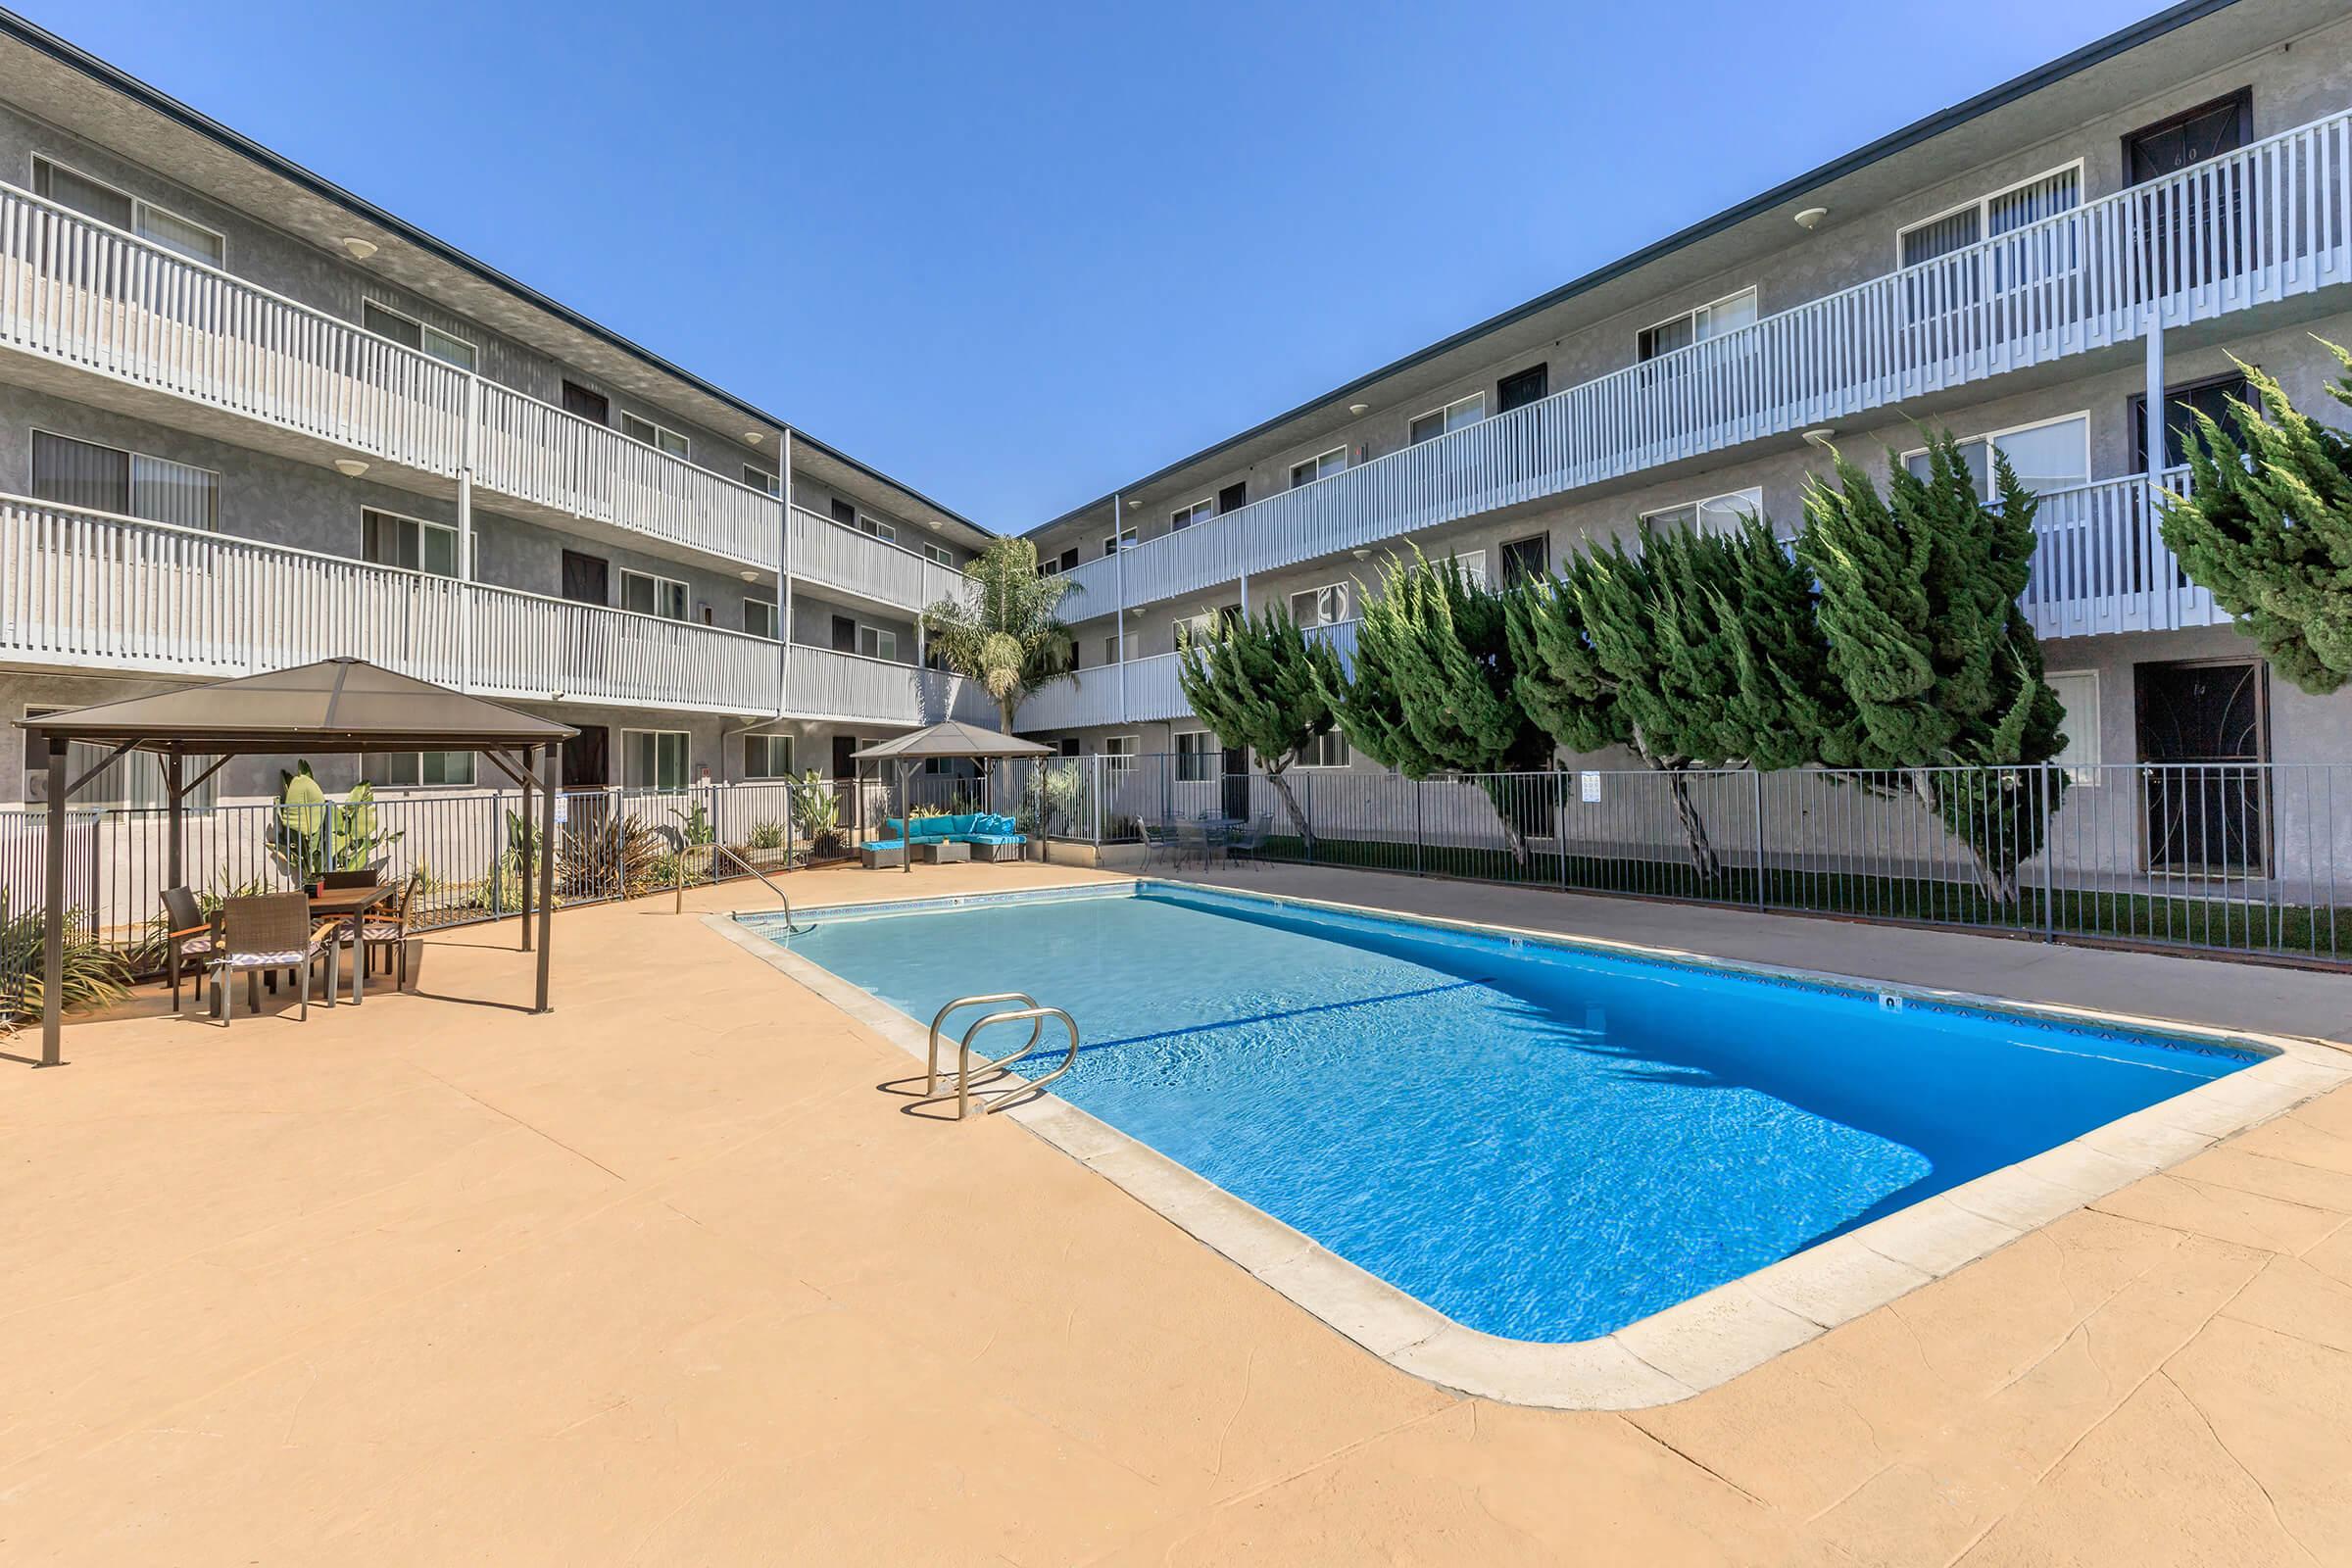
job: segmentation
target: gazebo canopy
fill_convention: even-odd
[[[137,750],[203,755],[265,754],[306,748],[347,753],[457,750],[500,751],[560,744],[578,733],[571,727],[352,659],[336,658],[295,667],[22,719],[18,724],[34,735]]]
[[[176,886],[184,867],[184,804],[187,792],[235,757],[310,750],[353,754],[469,750],[486,756],[525,791],[539,790],[541,844],[554,844],[558,754],[576,729],[349,658],[334,658],[304,665],[17,720],[47,751],[48,805],[61,815],[75,789],[129,751],[161,753],[170,793],[169,880]],[[63,974],[66,832],[55,814],[47,831],[42,1065],[59,1063]],[[548,1011],[554,854],[541,852],[538,858],[536,1012]],[[66,770],[70,742],[108,747],[109,756],[73,779]],[[521,947],[532,948],[533,878],[522,878]],[[191,779],[185,759],[216,759]]]
[[[857,751],[851,755],[858,760],[1023,758],[1053,755],[1053,748],[958,721],[944,721]]]

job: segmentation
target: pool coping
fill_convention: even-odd
[[[2352,1080],[2352,1054],[2317,1041],[1729,958],[1675,949],[1154,877],[1133,877],[1061,889],[875,900],[825,906],[829,911],[883,911],[1127,895],[1147,884],[1584,951],[2070,1025],[2124,1030],[2253,1053],[2266,1058],[1718,1286],[1601,1337],[1557,1344],[1513,1340],[1468,1328],[1129,1135],[1046,1091],[1000,1113],[1106,1179],[1343,1335],[1410,1375],[1467,1395],[1550,1409],[1629,1410],[1674,1403],[1720,1385],[2140,1180]],[[726,914],[706,914],[706,924],[922,1061],[928,1050],[924,1027],[879,999]]]

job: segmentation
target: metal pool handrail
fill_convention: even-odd
[[[1024,1085],[1020,1093],[1040,1088],[1066,1073],[1074,1064],[1081,1037],[1074,1019],[1063,1009],[1042,1005],[1024,992],[964,996],[944,1004],[934,1016],[928,1034],[926,1085],[923,1102],[943,1098],[938,1091],[940,1034],[951,1013],[966,1007],[1013,1001],[1026,1004],[1021,1008],[992,1013],[970,1024],[959,1041],[956,1090],[958,1120],[968,1115],[972,1073],[995,1071],[1026,1056],[1041,1042],[1046,1018],[1060,1019],[1070,1043],[1062,1062],[1049,1073]],[[984,1029],[1003,1022],[1031,1021],[1031,1037],[1018,1049],[1004,1056],[972,1063],[972,1040]],[[1010,1095],[984,1108],[984,1114],[1004,1107]]]
[[[934,1016],[929,1031],[925,1096],[936,1099],[938,1082],[938,1059],[941,1032],[950,1013],[967,1006],[1014,1001],[1035,1008],[1038,1004],[1034,998],[1024,993],[1012,992],[959,997],[943,1005]],[[1034,1048],[1042,1038],[1043,1022],[1034,1021],[1030,1041],[1011,1056],[1003,1059],[1008,1061]]]
[[[786,930],[793,935],[806,934],[814,928],[799,926],[794,920],[788,895],[762,872],[726,845],[715,848],[713,859],[723,857],[732,860],[761,883],[781,904],[785,919]],[[682,899],[683,880],[681,874],[679,895]]]

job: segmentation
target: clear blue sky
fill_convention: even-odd
[[[2154,10],[2159,0],[1983,0],[1965,12],[1900,0],[1813,0],[1797,27],[1786,7],[1710,1],[1625,6],[1486,0],[1475,6],[678,3],[612,8],[426,0],[398,8],[284,0],[15,0],[31,19],[656,351],[996,527],[1022,528]]]

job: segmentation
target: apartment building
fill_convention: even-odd
[[[1950,428],[1983,463],[1997,448],[2039,494],[2037,565],[2026,603],[2069,716],[2070,761],[2352,760],[2352,701],[2311,698],[2278,680],[2165,551],[2150,510],[2150,422],[2158,425],[2156,482],[2178,482],[2187,407],[2217,412],[2238,383],[2230,355],[2276,374],[2301,406],[2321,410],[2336,366],[2311,335],[2352,344],[2352,28],[2341,6],[2303,0],[2200,0],[2172,10],[1888,136],[1547,294],[1185,458],[1031,531],[1044,563],[1066,577],[1081,674],[1027,701],[1019,727],[1074,753],[1179,753],[1188,777],[1246,770],[1185,709],[1174,649],[1220,614],[1279,602],[1347,651],[1365,590],[1407,543],[1494,578],[1551,568],[1588,540],[1632,532],[1643,517],[1714,526],[1758,510],[1786,536],[1801,526],[1800,486],[1830,465],[1824,442],[1880,472],[1922,444],[1922,428]],[[1335,735],[1302,766],[1367,769]]]
[[[0,12],[0,715],[10,717],[348,654],[558,718],[581,731],[563,759],[566,785],[664,787],[814,768],[846,776],[857,744],[942,716],[992,716],[995,708],[922,663],[921,608],[964,590],[959,568],[992,535],[969,519],[608,330],[15,17]],[[371,761],[379,790],[491,785],[466,753]],[[75,799],[139,804],[160,788],[132,760]],[[237,765],[214,782],[220,799],[274,792],[278,760]],[[14,745],[0,749],[0,807],[39,796]],[[356,759],[313,758],[330,790],[359,778]]]

